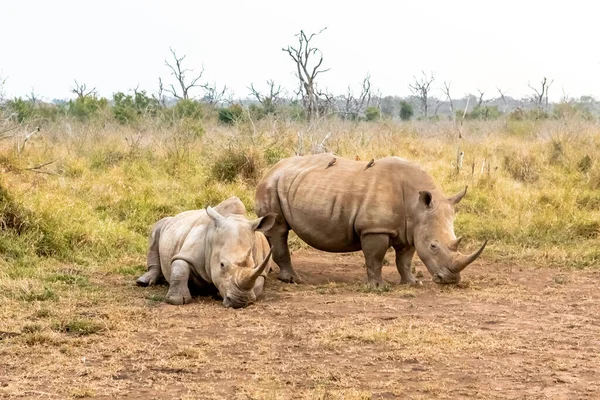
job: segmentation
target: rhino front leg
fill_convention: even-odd
[[[413,277],[412,273],[411,264],[415,251],[415,247],[395,247],[396,262],[396,266],[399,273],[401,277],[401,284],[406,284],[410,285],[419,284],[420,282]]]
[[[362,236],[361,237],[361,245],[365,258],[369,285],[375,288],[386,286],[385,282],[382,278],[382,274],[383,260],[387,250],[390,246],[390,240],[388,234],[367,234]]]
[[[187,262],[182,260],[176,260],[171,263],[171,267],[170,286],[165,301],[170,304],[177,305],[183,305],[191,302],[192,298],[188,285],[190,276],[191,268]]]
[[[284,232],[269,232],[267,237],[273,249],[272,258],[278,266],[280,270],[278,275],[278,279],[287,283],[302,283],[302,280],[293,267],[289,251],[288,242],[289,230]]]

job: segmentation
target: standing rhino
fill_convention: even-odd
[[[148,271],[135,282],[140,286],[154,285],[163,276],[170,285],[166,298],[166,302],[177,305],[191,302],[190,288],[200,288],[214,284],[222,297],[224,306],[236,308],[244,307],[253,302],[262,292],[265,278],[270,269],[271,250],[265,237],[262,232],[271,228],[275,221],[275,214],[267,214],[250,222],[245,216],[245,209],[239,198],[231,197],[213,208],[183,212],[173,217],[166,217],[156,223],[151,232],[147,263]]]
[[[278,279],[287,282],[301,282],[292,265],[287,242],[289,230],[293,230],[306,243],[320,250],[330,252],[350,252],[362,250],[365,258],[369,283],[375,287],[384,284],[381,273],[384,256],[388,248],[394,247],[396,255],[396,265],[401,277],[401,283],[410,284],[417,283],[411,272],[411,263],[415,250],[436,283],[459,283],[460,272],[480,255],[486,246],[487,240],[479,250],[470,255],[462,255],[457,251],[461,238],[456,238],[453,228],[454,212],[453,207],[465,196],[467,188],[447,199],[436,187],[431,177],[417,165],[395,156],[368,162],[349,160],[327,154],[310,156],[299,156],[281,160],[271,168],[257,186],[256,197],[256,214],[262,216],[277,213],[276,222],[265,233],[273,249],[273,259],[280,268]]]

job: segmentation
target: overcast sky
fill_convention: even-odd
[[[489,97],[496,96],[498,86],[516,98],[529,94],[528,83],[538,85],[544,75],[555,80],[550,92],[551,99],[558,100],[565,91],[569,96],[592,95],[600,98],[600,48],[598,41],[600,6],[591,1],[572,0],[567,2],[529,0],[477,1],[458,0],[398,1],[312,1],[290,2],[279,0],[174,1],[122,0],[85,1],[77,0],[20,0],[3,2],[0,6],[0,76],[9,77],[4,91],[10,96],[26,95],[32,89],[46,99],[69,98],[74,79],[96,88],[101,96],[107,96],[139,86],[151,92],[156,89],[158,76],[170,82],[169,72],[164,63],[171,45],[179,54],[186,54],[185,66],[199,70],[203,64],[205,71],[203,80],[229,86],[238,98],[247,96],[250,82],[262,88],[266,79],[273,79],[291,90],[296,87],[292,60],[280,49],[296,42],[295,35],[301,28],[310,33],[328,27],[314,42],[324,53],[324,67],[332,69],[320,77],[320,86],[339,94],[351,84],[355,87],[367,73],[371,73],[373,85],[385,95],[407,95],[410,81],[423,70],[435,72],[435,95],[443,81],[451,81],[453,96],[457,98],[481,88]]]

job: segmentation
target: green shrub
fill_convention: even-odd
[[[244,110],[242,106],[238,104],[233,104],[227,108],[223,108],[219,110],[218,118],[220,122],[230,125],[242,120],[243,116]]]
[[[465,114],[465,119],[482,120],[490,120],[499,118],[503,114],[499,110],[497,106],[481,105],[483,106],[476,106],[472,111]],[[461,119],[463,115],[463,111],[457,111],[457,116]]]
[[[7,107],[10,113],[15,114],[17,122],[22,123],[26,121],[31,119],[34,115],[35,109],[35,105],[31,102],[23,99],[19,97],[14,99],[7,102]]]
[[[401,101],[400,104],[400,116],[401,120],[406,121],[410,120],[413,116],[414,112],[412,104],[411,104],[406,101]]]
[[[366,109],[365,114],[367,122],[368,121],[373,121],[377,120],[381,118],[380,111],[378,107],[371,106]]]
[[[177,102],[173,109],[173,114],[175,118],[180,119],[186,118],[195,119],[202,119],[204,116],[204,112],[202,104],[196,101],[189,99],[182,99]]]
[[[104,98],[99,98],[94,94],[76,98],[78,99],[68,101],[68,114],[82,120],[88,120],[99,115],[102,112],[108,110],[108,101]]]

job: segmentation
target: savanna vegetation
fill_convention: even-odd
[[[138,90],[115,94],[110,101],[77,84],[74,100],[46,104],[32,97],[4,100],[0,128],[0,312],[0,393],[29,397],[156,396],[168,398],[282,398],[363,399],[375,394],[424,398],[494,393],[483,383],[496,379],[499,386],[525,397],[531,393],[524,376],[543,378],[557,369],[566,389],[554,393],[597,394],[598,386],[582,378],[564,377],[570,371],[593,371],[594,356],[572,361],[572,344],[557,343],[554,358],[545,358],[542,343],[557,340],[569,326],[585,329],[588,317],[575,313],[558,323],[552,319],[563,303],[589,299],[600,262],[600,124],[587,102],[547,103],[547,93],[531,106],[502,109],[481,99],[467,107],[444,103],[449,112],[439,117],[436,103],[422,88],[428,82],[416,80],[415,95],[409,99],[386,99],[369,95],[370,80],[365,79],[361,95],[334,99],[311,92],[305,101],[282,101],[277,86],[271,81],[267,95],[254,90],[255,102],[223,101],[223,92],[207,85],[204,99],[196,99],[172,87],[176,102]],[[254,186],[268,167],[285,157],[329,151],[348,158],[402,157],[417,162],[433,176],[445,193],[452,194],[469,185],[469,192],[457,208],[456,233],[465,237],[465,248],[489,238],[481,268],[469,267],[459,288],[407,288],[396,286],[375,293],[362,284],[361,258],[314,254],[299,239],[292,238],[300,273],[311,270],[307,285],[284,285],[270,278],[265,300],[245,310],[224,310],[217,301],[200,300],[181,311],[160,305],[167,288],[136,288],[133,280],[144,271],[148,229],[162,217],[215,204],[235,194],[253,215]],[[539,324],[543,335],[530,325],[493,330],[480,317],[487,312],[495,325],[505,322],[507,309]],[[476,304],[461,311],[466,320],[442,312],[435,299],[451,304]],[[526,354],[508,369],[497,368],[492,364],[508,354]],[[447,378],[455,368],[465,371],[487,371],[483,378]],[[590,344],[596,332],[589,329],[573,340]],[[417,311],[417,300],[433,305],[433,313]],[[365,359],[383,375],[369,377]],[[429,281],[428,273],[417,263],[423,281]],[[397,282],[400,278],[387,272],[385,278]],[[468,352],[474,359],[459,358]]]

